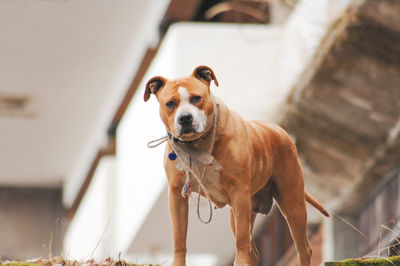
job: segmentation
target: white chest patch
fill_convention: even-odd
[[[196,131],[197,133],[201,133],[205,130],[207,119],[207,117],[204,111],[199,109],[194,105],[190,103],[190,95],[187,90],[187,89],[183,87],[179,87],[178,91],[180,96],[180,103],[175,115],[174,119],[174,123],[176,131],[180,130],[181,126],[178,121],[178,117],[183,113],[190,113],[193,117],[193,127]]]

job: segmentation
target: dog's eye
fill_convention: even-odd
[[[190,102],[193,104],[200,102],[201,98],[201,96],[193,96],[190,98]]]
[[[170,101],[166,103],[166,106],[171,109],[174,109],[176,106],[176,102],[174,101]]]

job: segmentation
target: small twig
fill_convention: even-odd
[[[368,240],[368,237],[353,225],[349,222],[335,213],[333,213],[335,217],[336,216],[338,218],[347,225],[356,231],[366,239]]]
[[[378,252],[377,255],[379,259],[380,257],[380,250],[381,246],[382,234],[382,230],[380,230],[380,235],[378,245]]]
[[[396,236],[398,235],[393,231],[393,230],[382,224],[381,223],[381,227],[388,231],[392,233]]]
[[[52,248],[54,240],[54,233],[56,224],[59,222],[60,218],[58,217],[54,223],[54,224],[50,232],[50,239],[47,247],[46,248],[46,244],[42,244],[42,248],[44,249],[47,254],[48,252],[48,259],[49,261],[52,260],[53,257],[52,252]]]
[[[400,244],[400,242],[398,238],[397,237],[396,231],[395,233],[393,230],[382,224],[381,223],[381,227],[388,231],[392,233],[395,237],[393,240],[394,240],[398,243],[396,244],[395,245],[394,243],[393,248],[398,245]],[[388,247],[388,255],[390,252],[390,247]],[[396,248],[395,248],[396,250],[398,249]]]
[[[161,265],[166,265],[164,264],[168,263],[168,259],[163,262],[159,264]]]
[[[394,265],[396,264],[394,263],[387,258],[384,257],[383,259]]]
[[[379,250],[379,251],[383,251],[387,249],[389,249],[398,245],[400,243],[398,243],[384,247],[380,249]],[[373,257],[373,254],[377,251],[373,251],[369,253],[364,256],[365,257]]]
[[[51,260],[52,258],[52,248],[54,235],[54,231],[52,230],[50,235],[49,246],[48,255],[48,259]]]
[[[111,217],[110,217],[104,229],[103,233],[102,233],[100,238],[97,243],[94,249],[89,257],[90,258],[92,258],[100,243],[103,238],[106,231],[110,223],[111,219]]]

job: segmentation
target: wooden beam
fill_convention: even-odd
[[[87,174],[85,180],[80,189],[72,205],[67,211],[67,218],[72,219],[76,212],[89,186],[92,180],[97,167],[100,161],[104,156],[111,155],[115,155],[115,141],[110,141],[104,148],[100,149],[95,157]]]
[[[120,105],[114,117],[109,129],[109,136],[115,136],[115,131],[119,123],[130,103],[134,95],[150,64],[154,58],[157,51],[158,47],[154,48],[148,48],[142,60],[138,71],[135,76]]]

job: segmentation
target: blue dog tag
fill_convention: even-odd
[[[168,158],[173,161],[177,159],[177,156],[175,152],[172,152],[168,154]]]

